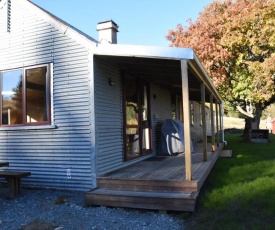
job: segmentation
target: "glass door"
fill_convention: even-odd
[[[149,119],[150,115],[149,104],[149,100],[148,95],[149,89],[148,85],[144,85],[146,84],[142,85],[143,89],[143,91],[141,97],[141,115],[142,121],[141,125],[142,143],[142,152],[143,154],[150,153],[151,151],[151,141],[150,123]]]
[[[125,160],[130,160],[151,152],[151,139],[150,116],[149,85],[145,83],[137,78],[131,77],[123,77],[124,91],[124,105],[125,110],[124,123],[125,142],[124,146],[125,152]]]

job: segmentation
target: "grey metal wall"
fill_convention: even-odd
[[[201,104],[198,102],[193,102],[194,108],[194,123],[195,124],[191,125],[191,132],[195,133],[196,141],[198,141],[202,140],[202,131],[201,116],[201,112],[200,108]],[[207,127],[206,133],[207,131],[207,136],[211,136],[212,135],[211,130],[211,123],[210,108],[206,107],[206,129]]]
[[[161,127],[165,119],[171,119],[172,117],[172,109],[171,104],[172,106],[171,99],[171,92],[165,89],[158,86],[152,84],[151,87],[151,105],[152,113],[151,111],[152,119],[153,148],[155,154],[156,154],[158,150],[160,137],[161,133]],[[156,95],[156,99],[155,100],[153,96],[154,94]]]
[[[120,72],[118,67],[104,60],[99,57],[95,57],[94,60],[95,96],[96,140],[97,145],[96,148],[97,155],[96,156],[96,170],[98,175],[101,175],[105,173],[116,169],[124,165],[123,156],[123,136],[122,91]],[[108,81],[111,77],[115,81],[115,86],[110,86]]]
[[[95,79],[95,100],[96,122],[96,153],[97,151],[96,161],[97,175],[102,175],[106,173],[133,163],[144,158],[136,159],[128,162],[124,162],[123,147],[123,131],[122,96],[122,85],[119,67],[108,62],[104,58],[104,60],[99,57],[94,57]],[[151,85],[152,126],[153,142],[153,154],[157,153],[159,130],[159,125],[164,120],[171,117],[171,96],[170,92],[152,84]],[[112,78],[115,82],[115,86],[111,86],[107,83],[109,78]],[[157,100],[153,99],[153,94],[157,94]],[[154,119],[157,114],[158,119]]]
[[[11,32],[7,34],[5,25],[6,15],[0,13],[0,70],[46,63],[53,63],[53,120],[57,128],[53,129],[30,130],[26,129],[10,131],[4,131],[0,129],[0,161],[6,161],[10,162],[10,169],[23,170],[31,171],[32,176],[22,181],[29,186],[76,190],[89,190],[95,183],[92,174],[93,159],[91,159],[90,120],[91,112],[89,102],[90,98],[89,89],[89,67],[88,50],[78,42],[70,38],[53,26],[38,14],[26,6],[30,4],[23,1],[18,1],[12,0],[11,23]],[[71,169],[71,179],[67,179],[67,169]]]
[[[157,153],[158,148],[159,144],[159,139],[161,132],[161,127],[165,119],[172,119],[171,96],[171,92],[158,86],[153,85],[151,86],[152,116],[152,127],[153,137],[154,153]],[[193,101],[194,109],[194,123],[191,127],[192,137],[196,141],[202,140],[202,135],[201,114],[200,109],[201,103]],[[206,117],[207,135],[211,136],[211,128],[210,109],[206,106]],[[154,93],[156,95],[156,99],[153,98]]]

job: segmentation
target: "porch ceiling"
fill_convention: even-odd
[[[119,56],[97,55],[97,59],[98,58],[102,59],[110,63],[116,64],[121,69],[133,75],[155,83],[170,90],[176,94],[182,95],[181,70],[181,64],[180,60],[163,59],[155,58],[131,57]],[[188,71],[189,93],[189,99],[195,101],[201,101],[200,85],[202,81],[198,75],[197,77],[196,71],[188,64]],[[209,102],[210,96],[211,93],[206,88],[206,102]]]

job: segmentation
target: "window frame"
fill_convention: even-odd
[[[22,93],[23,97],[22,98],[23,115],[23,120],[22,124],[13,124],[11,125],[7,124],[2,125],[2,98],[0,101],[0,130],[7,128],[7,129],[11,128],[15,128],[32,127],[35,129],[35,127],[45,127],[49,125],[52,125],[52,102],[51,98],[52,92],[52,64],[50,63],[45,63],[47,64],[42,64],[23,67],[10,69],[0,70],[0,95],[2,95],[2,90],[3,86],[2,77],[3,73],[12,71],[21,70],[22,72]],[[37,122],[27,122],[27,110],[26,105],[27,107],[26,94],[27,90],[26,89],[26,74],[27,70],[38,68],[40,68],[41,67],[45,67],[47,68],[46,77],[46,104],[47,116],[48,120],[47,121]]]

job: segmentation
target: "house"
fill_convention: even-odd
[[[191,137],[196,141],[203,140],[202,156],[204,160],[199,164],[205,166],[201,182],[197,180],[196,194],[216,161],[219,148],[222,148],[222,100],[199,61],[193,49],[184,48],[133,46],[116,44],[118,28],[117,24],[111,20],[102,22],[96,26],[99,33],[99,42],[27,0],[0,0],[0,66],[2,99],[0,103],[1,116],[0,121],[0,161],[9,161],[11,169],[32,171],[32,176],[22,181],[25,186],[86,191],[99,187],[99,177],[157,156],[161,124],[166,119],[176,118],[184,121],[185,143],[185,152],[182,162],[184,181],[192,187],[194,183],[194,162],[191,152]],[[206,135],[212,136],[211,153],[207,150]],[[204,106],[209,102],[209,107]]]

